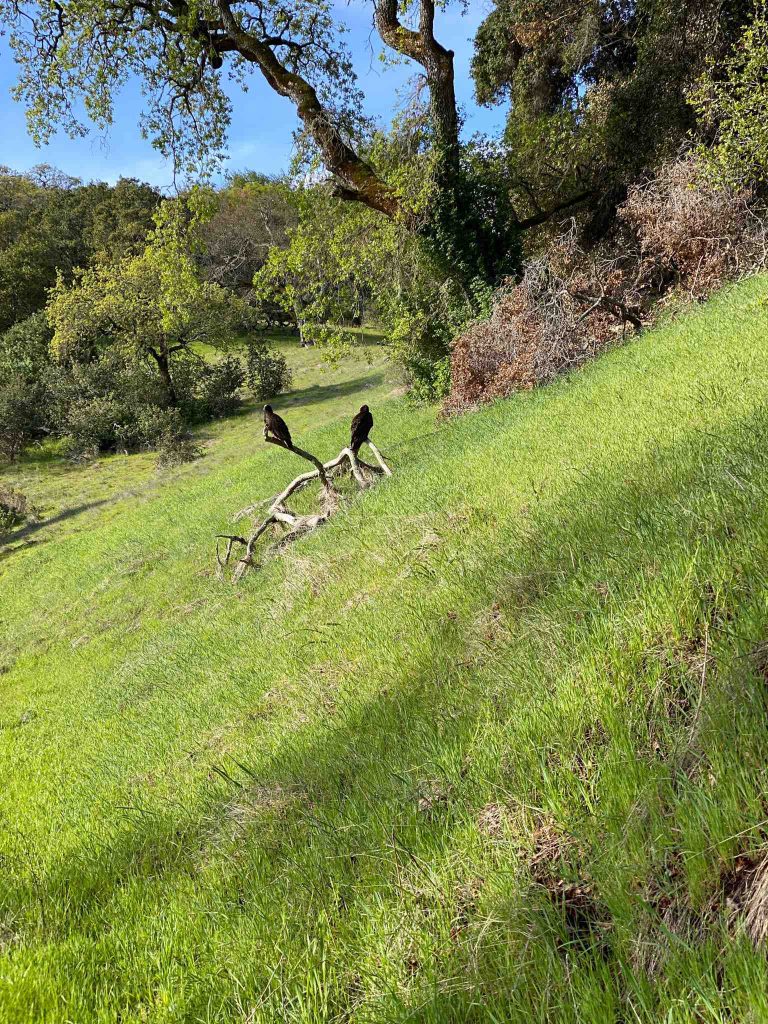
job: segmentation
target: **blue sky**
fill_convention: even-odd
[[[52,164],[69,174],[87,180],[115,181],[120,176],[135,177],[161,187],[172,187],[171,167],[139,132],[138,121],[142,100],[138,85],[130,85],[117,98],[114,129],[106,140],[94,133],[84,139],[71,140],[59,132],[46,147],[36,148],[27,134],[23,107],[12,99],[9,92],[15,80],[15,69],[6,40],[0,40],[0,163],[21,171],[41,162]],[[291,104],[274,94],[256,72],[247,95],[233,92],[234,114],[230,136],[229,165],[232,170],[252,169],[272,173],[286,170],[290,161],[291,133],[296,123]],[[378,59],[377,38],[372,33],[370,0],[353,0],[337,4],[339,15],[351,31],[347,37],[351,45],[361,85],[367,97],[367,112],[387,121],[411,69],[405,67],[383,68]],[[437,30],[440,40],[456,52],[456,78],[458,99],[467,112],[467,130],[496,133],[503,119],[502,110],[483,110],[473,103],[469,66],[474,32],[488,9],[485,0],[471,0],[466,17],[455,11],[438,14]]]

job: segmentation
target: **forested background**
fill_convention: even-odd
[[[440,401],[449,413],[544,382],[642,327],[682,298],[701,298],[724,281],[761,266],[765,258],[764,190],[768,153],[768,23],[763,0],[580,0],[498,0],[475,35],[472,69],[477,102],[507,110],[501,137],[466,136],[455,98],[453,55],[439,44],[439,12],[432,3],[371,5],[382,46],[421,67],[413,89],[386,127],[362,116],[364,96],[353,74],[332,9],[323,4],[213,6],[194,14],[183,6],[129,4],[122,21],[106,0],[94,5],[73,3],[57,18],[44,6],[10,4],[4,13],[20,68],[19,96],[28,104],[32,131],[43,142],[55,123],[80,133],[74,102],[80,96],[96,125],[109,123],[118,56],[147,84],[151,99],[146,130],[188,176],[173,198],[140,181],[81,182],[43,164],[27,172],[0,168],[0,455],[14,461],[31,445],[57,440],[69,457],[155,446],[167,461],[194,457],[188,425],[232,412],[245,393],[269,398],[291,384],[285,360],[268,342],[286,331],[337,360],[367,333],[387,345],[415,400]],[[292,173],[274,179],[249,170],[211,184],[230,114],[220,82],[221,67],[232,52],[239,72],[252,64],[274,89],[294,102],[302,124]]]

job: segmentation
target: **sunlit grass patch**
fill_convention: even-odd
[[[287,452],[259,447],[256,415],[224,423],[207,459],[152,488],[94,510],[89,530],[69,530],[0,561],[2,830],[0,1017],[12,1021],[671,1021],[761,1020],[768,1014],[765,952],[752,946],[748,922],[761,897],[768,742],[765,671],[768,453],[768,339],[753,306],[767,291],[758,278],[554,385],[437,427],[434,412],[391,398],[383,367],[349,367],[284,413],[314,452],[333,454],[362,395],[375,395],[376,440],[391,458],[396,474],[234,589],[213,576],[211,539],[249,500],[276,492],[297,468]]]

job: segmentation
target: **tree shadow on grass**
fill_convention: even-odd
[[[438,792],[419,796],[414,783],[436,769],[438,751],[458,766],[482,716],[489,712],[476,678],[509,661],[510,645],[489,649],[486,656],[460,662],[454,623],[435,616],[420,652],[415,648],[407,665],[395,663],[385,684],[311,739],[294,732],[279,753],[263,766],[249,768],[247,750],[215,767],[223,772],[191,820],[136,814],[136,825],[122,832],[108,850],[83,849],[80,857],[56,864],[27,891],[8,892],[8,902],[21,907],[40,901],[60,907],[58,921],[43,937],[48,944],[79,929],[85,934],[109,917],[111,901],[119,918],[122,887],[129,878],[138,885],[147,871],[147,908],[165,899],[157,879],[191,871],[202,852],[216,847],[232,829],[231,804],[249,793],[301,795],[286,805],[278,827],[269,829],[269,855],[261,857],[257,879],[244,873],[241,857],[216,858],[216,890],[239,895],[227,925],[220,919],[221,940],[239,930],[250,905],[260,913],[254,883],[272,899],[290,901],[295,927],[310,941],[320,893],[328,894],[330,916],[360,922],[372,880],[358,877],[361,852],[372,848],[386,878],[399,885],[402,871],[426,856],[436,861],[453,845],[473,806],[469,787],[456,806]],[[529,516],[527,535],[472,562],[464,577],[475,615],[498,601],[514,609],[520,580],[531,581],[523,598],[526,615],[543,614],[568,593],[575,580],[609,573],[612,560],[622,557],[625,580],[634,562],[639,580],[649,557],[663,567],[682,544],[697,550],[704,543],[690,510],[709,496],[713,471],[706,437],[694,437],[623,465],[596,464],[590,476],[556,496],[558,517],[544,504]],[[764,474],[768,435],[768,414],[759,412],[739,425],[745,457]],[[712,509],[708,529],[753,527],[755,498],[737,518],[725,502]],[[585,642],[602,627],[602,607],[597,600],[560,640]],[[268,948],[257,954],[255,991],[263,990],[272,969]],[[718,481],[733,502],[747,501],[739,471],[734,486]],[[442,996],[444,1020],[460,1019],[458,994],[454,1008],[450,997]],[[643,512],[637,534],[628,539],[627,524],[630,514]],[[519,697],[509,691],[498,714],[509,714]],[[474,625],[461,631],[467,650],[476,640]],[[258,829],[246,841],[258,845]],[[568,644],[563,660],[576,655]],[[201,992],[213,980],[201,979]]]
[[[110,499],[99,500],[70,507],[51,517],[41,518],[21,527],[16,528],[6,535],[0,535],[0,560],[32,544],[39,543],[28,539],[42,530],[48,529],[82,514],[88,511],[110,503]]]
[[[315,384],[279,395],[272,402],[276,409],[294,408],[309,404],[318,404],[346,397],[350,395],[358,395],[363,391],[373,389],[382,385],[385,380],[385,372],[377,372],[350,380],[332,384],[319,385]],[[350,406],[350,417],[357,412],[359,405]]]

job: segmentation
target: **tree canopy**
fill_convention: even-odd
[[[58,272],[66,282],[71,279],[75,269],[84,266],[98,253],[116,259],[138,251],[144,244],[146,236],[153,226],[153,215],[161,198],[151,186],[129,179],[120,179],[114,187],[102,183],[84,184],[44,165],[24,175],[0,167],[0,332],[44,307],[48,289],[54,285]]]
[[[559,204],[583,197],[597,214],[610,215],[631,181],[673,156],[686,141],[697,120],[687,96],[711,61],[721,61],[754,11],[752,0],[576,0],[497,0],[477,33],[472,69],[478,101],[486,105],[508,103],[505,148],[515,206],[521,218],[533,218]]]
[[[116,262],[102,261],[79,273],[73,285],[68,287],[60,277],[46,311],[53,330],[53,348],[60,359],[88,360],[101,348],[109,346],[152,361],[156,365],[170,404],[175,406],[179,401],[172,374],[174,357],[189,350],[195,342],[217,346],[227,341],[244,327],[248,319],[247,309],[232,293],[212,283],[201,281],[191,251],[190,233],[180,203],[167,203],[158,217],[158,227],[143,252]]]
[[[374,125],[364,114],[364,98],[357,83],[344,32],[331,3],[299,0],[74,0],[62,5],[29,0],[12,0],[0,7],[20,69],[17,96],[25,101],[33,138],[44,142],[59,125],[75,136],[88,130],[79,112],[81,100],[90,121],[103,130],[112,124],[114,94],[130,75],[139,77],[148,98],[142,128],[184,170],[193,173],[215,167],[223,152],[233,109],[226,90],[229,80],[244,86],[255,71],[272,90],[292,101],[302,127],[302,142],[332,177],[337,196],[360,203],[424,233],[465,278],[489,273],[480,256],[484,221],[466,217],[466,163],[462,165],[453,53],[438,41],[437,13],[451,2],[376,0],[371,4],[372,19],[383,46],[415,64],[427,83],[429,98],[421,141],[421,177],[435,183],[435,201],[412,206],[401,181],[377,160]],[[515,244],[505,247],[504,269]]]

